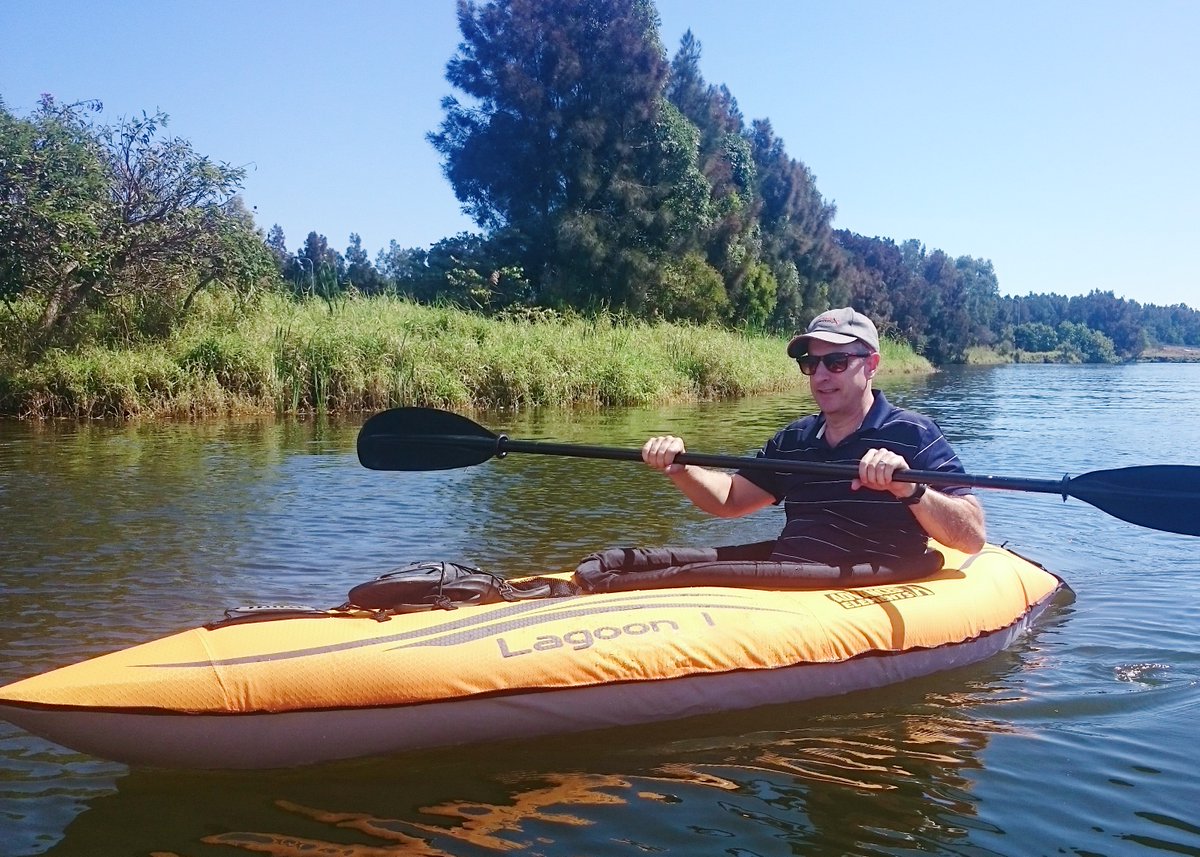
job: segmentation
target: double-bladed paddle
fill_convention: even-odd
[[[359,432],[357,443],[358,458],[365,467],[376,470],[423,471],[469,467],[511,453],[520,453],[641,462],[641,450],[516,440],[495,433],[463,416],[437,409],[406,407],[383,411],[369,418]],[[1075,497],[1118,518],[1148,528],[1200,537],[1200,466],[1150,465],[1095,471],[1059,480],[1046,480],[934,472],[909,469],[894,473],[893,480],[939,486],[962,486],[1041,493]],[[685,452],[676,457],[675,462],[709,467],[803,473],[852,479],[859,475],[856,465],[719,455]]]

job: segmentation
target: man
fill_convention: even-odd
[[[797,420],[775,435],[758,453],[759,457],[858,464],[858,477],[852,480],[755,470],[730,473],[673,463],[686,447],[676,436],[653,437],[644,444],[641,457],[648,465],[665,473],[698,508],[721,517],[740,517],[774,503],[784,503],[787,521],[770,557],[774,561],[840,565],[868,562],[899,566],[925,556],[928,536],[947,546],[973,554],[982,548],[986,539],[983,509],[968,487],[927,490],[927,486],[892,479],[897,470],[910,469],[965,472],[953,450],[931,418],[894,407],[871,385],[881,360],[877,330],[869,318],[849,307],[822,313],[788,343],[787,354],[798,361],[820,413]]]

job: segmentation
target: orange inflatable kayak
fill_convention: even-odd
[[[331,612],[196,628],[0,687],[0,718],[67,747],[134,765],[206,768],[280,767],[462,743],[587,730],[824,697],[885,685],[979,661],[1004,649],[1021,635],[1063,585],[1055,575],[1005,549],[990,545],[974,556],[943,549],[947,565],[927,578],[887,586],[791,591],[701,586],[495,603],[377,618]]]

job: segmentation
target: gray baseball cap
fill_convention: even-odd
[[[812,320],[804,333],[793,336],[787,347],[788,357],[797,358],[807,353],[809,339],[817,339],[834,344],[848,344],[857,340],[862,342],[875,352],[879,352],[879,341],[877,329],[872,321],[866,316],[848,307],[825,311]]]

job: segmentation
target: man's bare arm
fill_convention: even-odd
[[[685,451],[683,440],[673,436],[652,437],[642,448],[642,458],[648,465],[666,473],[679,490],[697,507],[712,515],[725,518],[740,517],[771,504],[774,499],[771,495],[740,475],[688,465],[674,463],[675,456]]]

